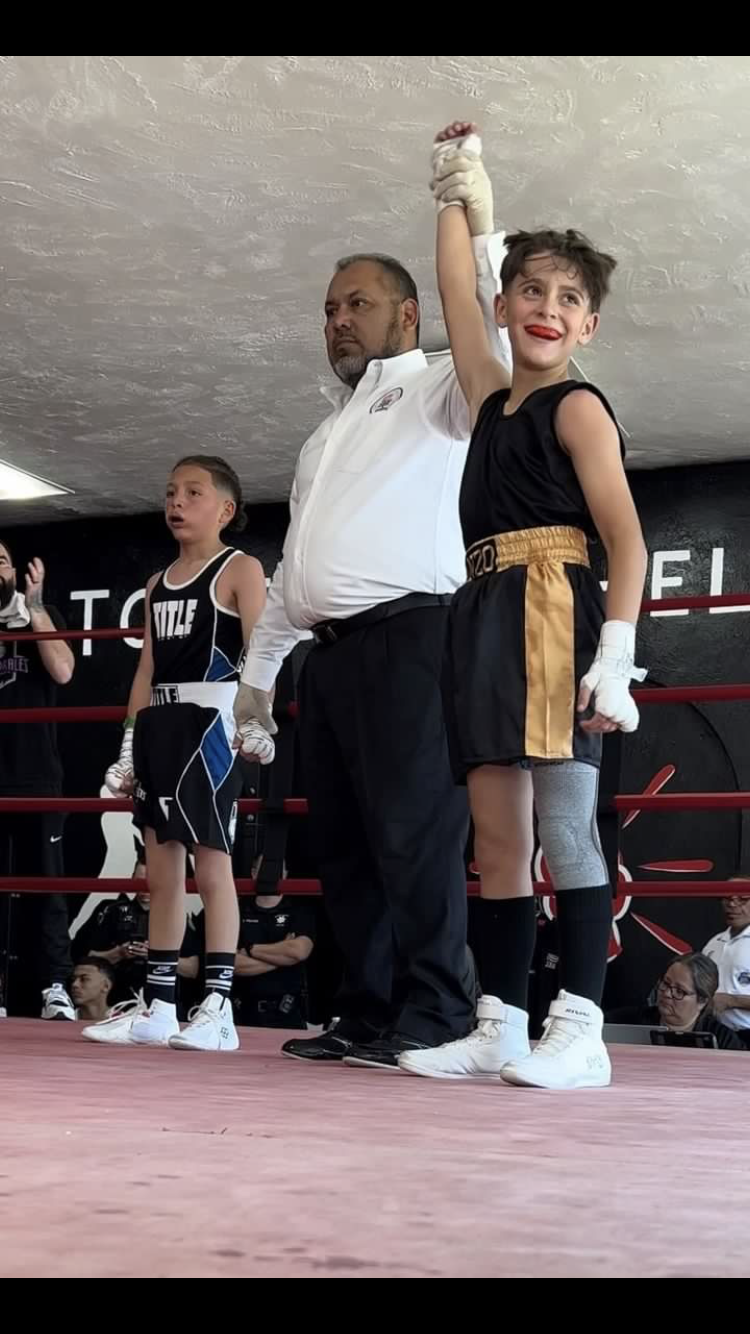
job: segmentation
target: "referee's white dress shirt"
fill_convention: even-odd
[[[327,620],[349,618],[376,605],[417,592],[441,594],[454,591],[465,579],[465,562],[458,507],[459,491],[468,449],[469,414],[449,355],[429,362],[420,349],[370,364],[354,392],[343,385],[323,391],[334,409],[304,445],[298,461],[290,501],[290,522],[280,563],[271,582],[266,608],[251,637],[241,680],[257,689],[270,690],[285,657],[313,626]],[[498,354],[509,366],[508,343],[498,340],[493,311],[502,236],[474,240],[479,299]]]
[[[716,963],[719,973],[719,984],[718,989],[720,993],[750,995],[750,926],[735,936],[728,930],[718,934],[709,941],[704,948],[703,952]],[[750,1010],[730,1009],[723,1012],[720,1017],[725,1025],[735,1030],[750,1030]]]

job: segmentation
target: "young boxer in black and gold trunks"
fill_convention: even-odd
[[[474,126],[458,123],[439,135],[433,186],[438,202],[438,279],[458,378],[470,407],[474,429],[459,501],[469,580],[456,594],[451,608],[445,696],[456,778],[467,783],[475,828],[475,854],[482,877],[478,964],[483,991],[477,1027],[468,1038],[431,1051],[406,1053],[399,1063],[406,1072],[439,1078],[496,1077],[513,1084],[558,1089],[607,1086],[612,1075],[603,1037],[601,1003],[611,923],[611,889],[596,826],[598,770],[603,732],[636,730],[639,715],[628,686],[634,670],[635,629],[646,570],[645,547],[623,466],[624,449],[614,412],[600,390],[570,378],[569,359],[594,337],[615,262],[576,231],[520,232],[507,238],[496,316],[509,335],[514,361],[513,380],[491,354],[474,293],[470,226],[474,210],[486,212],[487,179]],[[551,1006],[542,1041],[532,1053],[528,1041],[527,986],[535,939],[535,918],[530,869],[533,850],[532,802],[536,810],[539,837],[556,891],[563,991]],[[607,552],[609,581],[606,602],[589,562],[589,544],[599,539]]]

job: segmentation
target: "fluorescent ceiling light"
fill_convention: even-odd
[[[71,494],[70,490],[52,484],[44,480],[6,463],[0,461],[0,501],[7,500],[27,500],[56,495]]]

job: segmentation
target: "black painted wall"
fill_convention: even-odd
[[[651,556],[648,591],[660,595],[659,578],[683,578],[681,587],[664,587],[663,594],[750,590],[750,463],[632,474],[632,480]],[[48,568],[48,599],[59,607],[72,627],[83,626],[84,603],[70,594],[107,589],[107,596],[93,602],[93,626],[118,626],[125,602],[172,554],[172,545],[159,514],[126,519],[76,522],[9,531],[19,570],[30,556],[41,555]],[[626,741],[621,790],[640,791],[668,765],[676,770],[663,791],[750,789],[750,703],[700,707],[648,706],[638,735]],[[633,878],[663,879],[671,885],[688,876],[676,870],[650,870],[655,863],[700,863],[688,878],[723,878],[750,869],[750,845],[742,814],[703,812],[672,815],[641,814],[622,833],[623,862]],[[679,616],[643,618],[639,636],[639,659],[656,683],[734,682],[750,679],[750,611],[725,614],[691,613]],[[665,939],[698,948],[720,926],[720,905],[705,901],[648,900],[617,905],[626,912],[618,924],[623,951],[610,968],[610,1002],[618,1003],[650,985],[667,958]],[[137,652],[122,642],[92,644],[89,656],[78,651],[78,668],[72,685],[60,693],[61,704],[125,703]],[[69,795],[97,793],[104,769],[119,745],[117,726],[60,730]],[[239,544],[260,558],[270,575],[280,552],[286,523],[286,506],[255,507]],[[65,843],[70,873],[94,873],[104,850],[95,819],[72,821]],[[134,606],[129,624],[140,624],[143,605]]]
[[[631,478],[651,558],[647,592],[659,596],[750,591],[750,463],[636,473]],[[664,792],[750,789],[750,702],[696,706],[645,706],[640,732],[625,741],[621,791],[642,791],[665,766],[674,766],[674,775],[663,788]],[[669,815],[642,813],[621,833],[623,861],[633,878],[663,879],[673,885],[685,878],[723,879],[736,874],[750,874],[750,849],[746,816],[736,812],[692,812]],[[750,609],[728,613],[699,611],[681,615],[643,617],[639,629],[639,662],[650,669],[649,684],[672,685],[749,682],[750,676]],[[659,936],[665,931],[699,949],[723,923],[719,903],[705,900],[635,900],[620,925],[624,953],[610,968],[611,1001],[628,1000],[641,980],[653,981],[666,958]],[[689,874],[647,869],[653,863],[698,861],[706,868]],[[682,585],[660,588],[659,567],[668,578],[682,578]]]

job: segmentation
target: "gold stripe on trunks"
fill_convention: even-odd
[[[530,564],[526,573],[525,604],[526,700],[525,731],[525,752],[526,756],[554,759],[572,758],[576,683],[575,678],[574,605],[573,591],[563,564],[557,560]]]
[[[519,565],[530,565],[540,562],[554,562],[589,566],[588,546],[585,534],[578,527],[554,526],[498,534],[473,544],[466,553],[467,576],[471,580]]]

